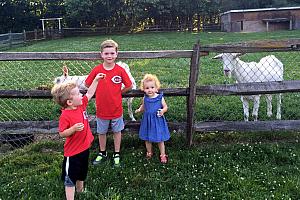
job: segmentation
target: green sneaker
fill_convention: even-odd
[[[100,152],[92,163],[93,165],[97,165],[102,163],[106,161],[107,159],[107,155],[104,155],[101,153]]]
[[[114,154],[113,157],[113,166],[116,167],[120,167],[121,166],[120,161],[120,154]]]

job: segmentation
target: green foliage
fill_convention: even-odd
[[[218,22],[219,14],[228,10],[241,9],[276,7],[299,6],[299,1],[293,0],[264,0],[266,1],[254,0],[250,1],[246,0],[234,1],[236,0],[186,0],[182,1],[176,0],[136,0],[132,1],[124,0],[116,0],[112,1],[106,0],[87,0],[83,1],[77,0],[36,0],[32,1],[26,0],[19,1],[9,0],[1,1],[0,8],[0,33],[7,33],[10,29],[14,32],[20,32],[25,29],[31,31],[37,27],[41,28],[40,18],[47,18],[62,17],[64,27],[72,28],[77,27],[117,27],[128,26],[132,30],[137,30],[147,25],[161,25],[166,27],[183,25],[181,26],[185,27],[197,24],[196,28],[202,23],[207,23],[209,24]],[[47,27],[57,27],[57,24],[49,22]]]

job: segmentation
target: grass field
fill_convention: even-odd
[[[86,183],[87,192],[76,196],[76,199],[84,199],[97,200],[112,199],[116,200],[125,199],[235,199],[300,199],[300,172],[299,168],[300,162],[300,152],[299,135],[295,133],[262,133],[258,134],[252,133],[212,133],[195,136],[195,145],[190,148],[185,147],[184,137],[174,133],[166,144],[170,160],[167,165],[160,165],[158,158],[158,149],[155,148],[155,157],[149,161],[144,158],[145,151],[142,143],[136,136],[126,134],[122,143],[122,158],[123,168],[112,169],[111,161],[99,166],[90,166],[89,174]],[[0,162],[1,187],[0,194],[0,199],[63,199],[64,193],[63,184],[60,180],[60,169],[62,158],[62,142],[55,141],[34,144],[1,157]],[[109,156],[111,156],[113,143],[111,135],[108,141]],[[91,159],[95,157],[97,151],[95,142],[91,152]]]
[[[144,157],[144,145],[135,134],[126,133],[122,143],[122,154],[123,168],[113,169],[110,162],[98,167],[91,166],[86,184],[87,192],[76,196],[76,199],[113,199],[117,200],[126,199],[300,199],[300,153],[299,136],[298,132],[222,133],[199,133],[194,138],[194,145],[189,148],[185,145],[184,134],[173,132],[170,141],[165,144],[171,161],[166,165],[161,165],[158,160],[158,152],[156,147],[155,158],[148,162]],[[60,180],[60,167],[62,159],[63,141],[59,139],[50,141],[42,141],[0,156],[0,199],[63,199],[64,193],[63,184]],[[59,40],[45,41],[14,49],[9,51],[40,51],[47,52],[58,51],[98,51],[100,42],[107,38],[111,38],[119,42],[122,51],[144,50],[191,49],[194,43],[199,39],[202,44],[211,44],[271,39],[282,39],[299,38],[300,31],[284,31],[264,33],[164,33],[68,38]],[[0,89],[30,89],[41,85],[50,84],[53,77],[59,75],[62,62],[41,61],[0,62]],[[163,87],[187,87],[189,59],[158,59],[156,60],[128,60],[133,74],[137,81],[147,72],[156,73],[162,81]],[[60,110],[49,100],[13,100],[1,99],[0,121],[21,120],[43,120],[57,118]],[[197,99],[196,116],[197,120],[242,120],[242,107],[239,97],[225,97],[206,96]],[[201,59],[201,72],[198,84],[221,84],[234,81],[223,78],[221,63],[210,59],[216,54],[212,54]],[[285,80],[299,80],[299,53],[275,53],[285,64]],[[185,97],[167,97],[169,110],[166,115],[169,121],[185,121]],[[283,102],[283,119],[299,119],[300,112],[298,94],[285,94]],[[67,61],[72,73],[86,74],[97,62],[82,62]],[[243,60],[257,60],[268,53],[250,54],[243,56]],[[263,99],[260,111],[260,120],[267,120]],[[97,144],[95,140],[91,153],[92,160],[97,152]],[[113,140],[110,134],[108,144],[109,155],[111,155]],[[139,103],[138,97],[134,103],[135,108]],[[30,74],[36,74],[36,78],[32,79]]]

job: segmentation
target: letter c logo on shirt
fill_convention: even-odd
[[[113,76],[115,77],[111,77],[113,78],[111,79],[113,83],[118,84],[122,83],[122,79],[121,76]]]

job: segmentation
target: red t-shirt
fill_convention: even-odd
[[[102,73],[106,74],[105,79],[101,79],[99,80],[95,95],[96,95],[96,116],[99,118],[108,120],[117,118],[121,117],[123,113],[122,102],[122,96],[121,91],[122,87],[122,83],[124,84],[125,88],[130,87],[132,83],[127,73],[123,68],[116,64],[113,69],[109,70],[104,69],[103,64],[101,64],[92,69],[85,81],[86,86],[90,86],[95,77],[98,73]]]
[[[65,157],[69,157],[80,153],[86,150],[90,147],[92,142],[94,138],[91,131],[88,120],[88,115],[87,117],[86,108],[88,103],[88,99],[85,95],[82,100],[82,105],[77,107],[77,109],[73,110],[69,110],[63,109],[59,121],[59,132],[61,132],[69,128],[75,124],[78,123],[82,123],[84,124],[84,128],[82,131],[76,132],[72,135],[66,138],[66,140],[64,146],[64,155]]]

